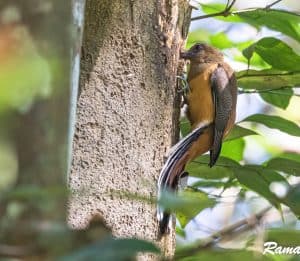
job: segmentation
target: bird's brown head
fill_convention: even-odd
[[[179,54],[182,59],[186,59],[196,63],[209,63],[222,62],[223,60],[223,54],[217,49],[206,44],[202,43],[197,43],[191,47],[188,51],[183,51]]]

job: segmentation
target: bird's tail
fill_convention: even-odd
[[[188,151],[191,146],[200,136],[209,125],[199,127],[194,130],[173,147],[169,156],[161,171],[158,182],[158,199],[160,200],[163,192],[168,191],[176,191],[178,184],[188,159]],[[159,222],[160,229],[160,233],[164,234],[168,232],[171,225],[170,219],[171,215],[170,211],[166,210],[158,204],[157,211],[157,218]]]

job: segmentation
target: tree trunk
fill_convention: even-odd
[[[178,138],[179,98],[176,91],[176,76],[178,72],[179,51],[186,36],[191,11],[186,0],[155,0],[145,1],[123,0],[87,0],[86,5],[84,34],[82,52],[80,88],[77,109],[77,120],[73,148],[73,165],[69,180],[73,195],[70,201],[69,222],[73,228],[84,228],[94,215],[100,214],[115,236],[120,237],[136,237],[152,241],[159,245],[167,256],[171,256],[175,248],[175,234],[174,230],[168,235],[158,240],[158,224],[156,220],[156,204],[150,204],[150,200],[156,199],[157,191],[156,185],[160,170],[170,147]],[[149,202],[136,200],[128,197],[128,194],[146,197]],[[144,255],[139,258],[147,261],[154,258],[149,255]]]

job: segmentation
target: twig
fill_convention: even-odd
[[[276,1],[275,1],[272,3],[266,6],[265,9],[269,9],[274,5],[282,1],[283,0],[278,0]]]
[[[203,19],[217,16],[223,16],[225,17],[231,14],[231,12],[230,11],[232,7],[236,1],[237,0],[232,0],[232,1],[229,5],[229,0],[228,0],[225,8],[223,11],[218,12],[210,14],[199,16],[191,18],[191,21]]]
[[[197,252],[202,249],[207,248],[215,244],[221,240],[225,237],[230,235],[231,236],[237,233],[240,233],[248,230],[256,226],[265,215],[268,211],[272,209],[272,206],[268,206],[256,214],[250,216],[235,223],[225,227],[220,230],[215,232],[205,239],[200,240],[199,243],[195,246],[191,248],[186,249],[179,252],[177,257],[185,257]]]
[[[249,77],[261,77],[278,76],[286,76],[298,74],[300,73],[300,71],[289,71],[291,72],[275,73],[271,73],[267,74],[269,73],[263,74],[254,74],[256,73],[250,74],[246,73],[238,76],[237,79],[239,79]]]
[[[279,91],[283,91],[287,89],[291,89],[291,87],[281,87],[279,88],[270,89],[258,90],[249,90],[239,89],[238,93],[241,94],[248,94],[263,93],[276,94],[289,96],[290,95],[289,93],[281,92]],[[292,96],[296,96],[299,97],[300,95],[300,94],[297,94],[293,93]]]
[[[268,5],[267,5],[263,8],[258,8],[260,7],[254,8],[248,8],[235,11],[231,11],[232,6],[233,6],[236,1],[237,0],[233,0],[229,6],[229,2],[228,0],[225,9],[222,11],[210,14],[204,15],[199,16],[191,18],[191,21],[199,20],[209,18],[211,17],[222,16],[226,17],[233,14],[238,14],[251,11],[258,10],[262,10],[266,11],[273,10],[275,9],[271,9],[272,6],[282,1],[283,0],[278,0]]]

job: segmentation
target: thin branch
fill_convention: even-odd
[[[229,12],[235,3],[236,1],[237,0],[233,0],[228,6],[229,0],[228,1],[226,6],[228,10]]]
[[[258,10],[262,10],[267,11],[272,10],[274,9],[270,9],[266,10],[265,8],[261,8],[257,7],[258,8],[247,8],[243,9],[230,12],[230,15],[235,14],[245,13],[246,12]]]
[[[272,209],[272,206],[268,206],[256,214],[254,214],[233,224],[229,225],[214,233],[205,239],[200,240],[198,244],[194,247],[184,250],[183,249],[181,253],[179,253],[177,257],[185,257],[197,252],[202,249],[210,247],[214,245],[220,241],[224,238],[228,236],[231,236],[251,229],[261,222],[261,220],[265,215],[268,211]]]
[[[275,1],[272,3],[266,6],[265,9],[269,9],[274,5],[282,1],[283,0],[278,0],[276,1]]]
[[[231,0],[227,0],[226,7],[225,5],[225,10],[228,8],[230,1]]]
[[[230,234],[237,230],[246,225],[251,225],[251,227],[255,226],[264,216],[268,211],[272,209],[272,206],[268,206],[259,212],[250,216],[235,223],[223,228],[220,230],[212,234],[205,240],[204,239],[205,245],[206,248],[207,244],[209,244],[213,243],[217,240],[219,240],[226,235]]]
[[[287,89],[293,89],[290,87],[281,87],[279,88],[270,89],[258,90],[249,90],[239,89],[238,93],[241,94],[249,94],[264,93],[275,94],[279,95],[283,95],[290,96],[290,94],[289,93],[281,92]],[[300,94],[293,93],[292,96],[300,97]]]
[[[225,17],[231,14],[231,12],[230,11],[236,1],[237,0],[232,0],[232,1],[229,5],[229,0],[228,0],[225,8],[223,11],[218,12],[210,14],[199,16],[191,18],[191,21],[197,20],[204,19],[217,16],[223,16]]]
[[[300,74],[300,71],[291,71],[289,72],[269,74],[265,73],[267,74],[248,74],[246,73],[239,76],[236,78],[239,79],[249,77],[262,77],[279,76],[286,76]]]
[[[251,11],[260,10],[269,11],[275,9],[271,9],[272,6],[282,1],[283,0],[278,0],[268,5],[267,5],[263,8],[258,8],[260,7],[254,8],[248,8],[235,11],[231,11],[231,9],[236,1],[237,0],[233,0],[229,6],[229,2],[228,0],[225,9],[222,11],[210,14],[204,15],[199,16],[191,18],[191,21],[199,20],[209,18],[211,17],[222,16],[226,17],[233,14],[238,14]],[[299,14],[293,13],[290,14],[294,14],[298,15]]]

